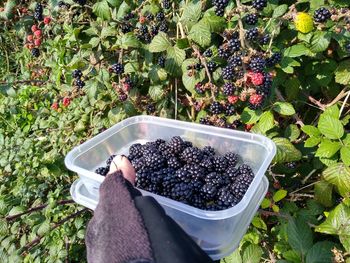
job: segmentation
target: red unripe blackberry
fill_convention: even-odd
[[[34,33],[35,36],[39,38],[42,36],[42,31],[40,30],[36,30]]]
[[[249,101],[252,105],[259,105],[263,100],[263,96],[258,94],[254,94],[250,96]]]
[[[43,21],[45,25],[46,25],[50,24],[51,20],[51,18],[49,17],[45,17]]]
[[[64,97],[62,103],[63,101],[63,106],[68,107],[70,105],[71,99],[67,97]]]
[[[38,47],[41,45],[41,39],[35,39],[34,41],[34,45]]]
[[[38,30],[40,29],[36,26],[38,25],[32,25],[31,30],[33,33]]]
[[[33,35],[28,35],[27,37],[27,41],[30,42],[34,41],[33,40]]]

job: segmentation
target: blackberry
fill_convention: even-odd
[[[123,72],[124,74],[124,65],[121,63],[115,63],[117,64],[113,64],[111,67],[112,72],[116,73],[114,74],[121,75]]]
[[[149,154],[145,156],[144,157],[145,163],[145,167],[148,167],[153,170],[158,170],[165,167],[166,159],[161,155],[157,153],[152,153],[154,154]]]
[[[82,76],[82,71],[78,69],[75,69],[72,73],[72,77],[76,79],[80,79]]]
[[[270,39],[271,39],[269,34],[267,34],[263,35],[259,40],[259,42],[261,45],[265,45],[269,43]]]
[[[133,26],[132,25],[128,23],[125,23],[121,25],[121,29],[122,33],[126,34],[127,33],[132,31],[133,30]]]
[[[255,25],[258,21],[258,15],[255,13],[251,13],[253,14],[247,14],[249,15],[245,16],[245,20],[244,18],[246,24],[251,25]]]
[[[199,194],[195,194],[191,196],[189,200],[190,205],[191,205],[200,209],[205,209],[206,205],[205,207],[205,202]]]
[[[163,191],[162,195],[169,197],[171,197],[171,191],[174,185],[180,182],[180,180],[179,178],[175,176],[175,171],[171,170],[168,170],[168,174],[165,175],[162,180],[162,185]]]
[[[121,102],[123,102],[127,100],[128,96],[127,94],[123,92],[124,93],[120,93],[118,97]]]
[[[258,10],[263,10],[265,6],[266,8],[267,4],[267,0],[253,0],[252,5],[252,6]]]
[[[148,13],[146,16],[146,18],[148,21],[152,21],[154,19],[154,15],[152,13]]]
[[[196,63],[194,67],[197,71],[201,70],[203,67],[204,66],[200,63]]]
[[[200,118],[199,123],[201,124],[208,125],[212,125],[211,121],[207,118]]]
[[[213,163],[214,170],[220,173],[225,171],[226,170],[228,166],[228,162],[226,158],[222,156],[216,156],[218,157],[214,157],[212,161]]]
[[[158,12],[156,15],[156,20],[159,21],[163,21],[165,18],[165,16],[163,12]]]
[[[168,144],[170,149],[174,154],[178,154],[182,152],[184,148],[184,143],[181,137],[179,136],[175,136],[173,137],[172,137]]]
[[[257,56],[258,57],[253,57],[250,62],[249,64],[249,68],[254,72],[262,72],[264,70],[266,63],[265,59],[261,57]]]
[[[178,169],[182,166],[181,162],[175,157],[169,157],[171,158],[167,159],[167,164],[169,168]]]
[[[165,34],[168,30],[169,29],[167,23],[165,22],[163,22],[159,24],[159,31],[165,32]]]
[[[77,3],[82,6],[86,4],[86,0],[74,0],[75,3]]]
[[[164,9],[169,9],[171,6],[171,4],[169,0],[163,0],[162,4]]]
[[[225,11],[223,8],[217,8],[216,6],[215,10],[215,14],[218,16],[223,16]]]
[[[197,83],[196,83],[194,88],[197,93],[199,94],[203,94],[205,93],[205,89],[203,85],[201,85],[203,84],[199,82]]]
[[[152,184],[151,180],[152,176],[152,172],[148,169],[144,168],[140,168],[136,173],[135,186],[142,189],[146,189],[148,187]]]
[[[136,143],[132,145],[129,148],[129,155],[133,156],[133,158],[139,158],[143,156],[143,147],[140,143]]]
[[[44,20],[43,19],[43,14],[39,12],[34,12],[34,16],[35,20],[40,21]]]
[[[239,174],[239,170],[236,168],[232,166],[230,166],[230,168],[229,166],[225,172],[225,175],[232,181],[230,182],[234,182],[238,176]]]
[[[230,58],[229,56],[228,63],[229,65],[233,67],[237,67],[242,65],[242,58],[239,56],[231,56]]]
[[[212,159],[213,158],[205,156],[202,161],[201,161],[199,165],[204,168],[207,172],[211,172],[213,170],[213,166]]]
[[[323,7],[322,7],[318,9],[314,12],[314,17],[313,15],[314,21],[322,23],[323,22],[324,22],[330,18],[331,18],[331,13],[327,8]]]
[[[213,200],[215,198],[217,191],[217,187],[212,183],[207,183],[203,185],[200,190],[200,194],[202,198],[208,201]]]
[[[146,107],[146,112],[149,114],[154,113],[156,109],[154,105],[152,104],[148,104]]]
[[[258,30],[255,26],[254,28],[248,29],[246,32],[245,36],[247,40],[251,40],[252,41],[257,39],[258,35]]]
[[[282,57],[281,53],[277,52],[279,53],[273,53],[270,58],[267,58],[266,61],[266,66],[268,67],[272,67],[279,63],[280,61],[281,63]]]
[[[213,54],[212,50],[210,49],[208,49],[203,52],[203,56],[207,57],[211,57]]]
[[[43,13],[43,8],[41,3],[37,3],[35,7],[35,11],[34,9],[35,12]]]
[[[163,68],[165,67],[165,58],[162,56],[161,55],[158,59],[158,65]]]
[[[150,28],[150,32],[152,36],[153,36],[157,35],[159,31],[158,26],[154,25],[153,24]]]
[[[232,52],[239,51],[240,49],[240,43],[239,39],[233,38],[228,41],[228,46],[231,51]]]
[[[186,164],[183,168],[187,170],[191,176],[192,179],[197,180],[198,180],[203,177],[204,173],[204,169],[200,165],[191,163],[192,164]]]
[[[188,147],[182,152],[180,158],[181,156],[182,161],[183,161],[187,163],[200,163],[203,158],[203,154],[201,150],[196,147]]]
[[[100,175],[105,176],[108,174],[109,170],[108,168],[104,167],[100,167],[96,169],[95,172],[96,173]]]
[[[193,147],[193,146],[192,142],[188,141],[184,141],[184,149],[189,147]]]
[[[222,75],[223,79],[228,80],[232,80],[234,77],[234,68],[230,65],[227,66],[222,69]]]
[[[215,149],[213,147],[209,146],[205,146],[202,150],[203,154],[206,156],[211,157],[209,156],[214,156],[215,154]]]
[[[249,187],[253,179],[253,178],[248,175],[244,174],[237,176],[235,183],[231,186],[232,193],[233,192],[238,199],[241,200]]]
[[[208,174],[207,174],[204,179],[206,183],[210,183],[216,185],[216,186],[220,186],[225,185],[230,183],[230,178],[225,175],[216,172],[212,172]]]
[[[210,105],[209,111],[213,114],[219,114],[223,112],[223,108],[222,106],[219,102],[215,101]]]
[[[130,12],[128,13],[124,16],[124,20],[126,20],[126,21],[131,19],[134,18],[135,14],[134,16],[134,13]]]
[[[218,65],[214,62],[211,61],[207,63],[207,65],[209,72],[212,72],[210,73],[214,72],[217,66]]]
[[[143,35],[144,35],[148,34],[148,29],[147,25],[141,25],[139,29],[139,32]]]
[[[164,156],[167,158],[171,157],[169,156],[174,156],[174,154],[169,146],[169,144],[167,143],[165,143],[158,146],[158,148],[159,152]]]
[[[116,155],[111,155],[106,161],[106,165],[109,166],[110,166],[113,160]]]
[[[85,82],[83,80],[79,79],[75,79],[75,86],[76,86],[81,89],[82,88],[85,86]]]
[[[38,57],[40,56],[40,52],[38,48],[32,48],[31,51],[32,56],[37,58]]]
[[[179,201],[184,201],[188,200],[191,196],[193,191],[191,187],[188,183],[180,182],[178,183],[176,183],[171,190],[171,195],[172,199]]]
[[[156,139],[155,144],[158,146],[162,144],[166,143],[166,141],[162,139]]]
[[[225,114],[226,116],[230,116],[234,115],[235,111],[235,107],[234,106],[229,104],[229,106],[228,104],[225,108]]]
[[[145,160],[142,156],[141,158],[136,158],[132,159],[131,163],[135,170],[136,171],[137,171],[145,167]]]
[[[143,156],[150,154],[152,154],[159,153],[158,146],[156,143],[152,142],[148,142],[144,145],[143,145],[141,149],[142,151]]]
[[[232,152],[229,152],[224,155],[224,156],[228,162],[228,165],[231,166],[235,166],[237,164],[238,160],[238,155],[236,153]]]
[[[286,162],[286,167],[290,169],[295,169],[297,166],[296,162],[288,162],[287,164]]]
[[[225,49],[220,47],[218,50],[218,53],[219,57],[226,59],[230,56],[229,52]]]
[[[236,198],[232,192],[228,188],[224,187],[219,190],[219,193],[217,199],[217,205],[222,209],[226,209],[233,206],[238,203]]]
[[[222,90],[223,94],[227,96],[229,96],[233,94],[235,88],[233,84],[229,82],[227,82],[223,85]]]
[[[350,42],[346,44],[345,47],[346,50],[349,54],[350,52]]]
[[[242,164],[242,165],[238,167],[238,170],[241,175],[243,174],[248,175],[253,178],[254,176],[254,174],[251,167],[250,166],[246,164]]]

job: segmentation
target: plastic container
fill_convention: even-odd
[[[142,191],[145,194],[154,196],[170,216],[184,228],[213,259],[221,258],[231,253],[233,249],[237,247],[261,201],[267,188],[267,183],[262,180],[265,172],[276,152],[275,144],[269,139],[263,136],[255,134],[186,122],[149,116],[138,116],[124,120],[72,150],[65,158],[65,164],[69,169],[78,173],[80,177],[80,182],[84,185],[85,193],[91,196],[98,196],[98,188],[105,178],[93,172],[97,167],[105,165],[105,160],[112,154],[128,154],[128,148],[133,144],[138,142],[143,143],[161,138],[167,140],[174,136],[178,135],[192,142],[196,146],[201,147],[207,145],[213,146],[220,155],[232,150],[239,154],[244,162],[251,166],[254,172],[255,176],[244,197],[235,207],[221,211],[204,211],[161,196]]]
[[[180,212],[175,208],[170,207],[166,205],[159,200],[168,215],[172,217],[202,248],[213,260],[217,260],[229,255],[239,246],[239,243],[249,226],[251,221],[264,197],[268,189],[268,179],[264,176],[261,183],[246,207],[242,212],[234,214],[231,213],[227,210],[215,212],[206,211],[206,213],[202,212],[202,216],[207,213],[208,217],[201,217],[191,216],[185,213]],[[71,194],[74,201],[84,206],[94,210],[96,208],[98,201],[98,196],[88,192],[84,184],[81,180],[76,180],[71,187]],[[211,215],[216,213],[217,214],[221,213],[221,216],[216,217]],[[145,190],[143,194],[147,194]],[[196,210],[200,209],[192,208]]]

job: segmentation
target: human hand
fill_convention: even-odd
[[[112,161],[110,167],[109,174],[116,172],[118,170],[120,170],[122,173],[124,178],[134,185],[136,176],[136,174],[135,170],[130,162],[125,156],[121,155],[117,155]]]

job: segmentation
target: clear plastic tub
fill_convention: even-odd
[[[249,224],[252,217],[251,211],[255,212],[260,202],[256,200],[264,196],[257,194],[262,188],[264,174],[276,152],[275,144],[269,139],[263,136],[255,134],[186,122],[149,116],[136,116],[122,121],[105,131],[75,148],[66,155],[65,162],[67,168],[77,173],[87,192],[93,196],[98,196],[98,188],[105,178],[93,172],[97,167],[105,165],[105,160],[112,154],[128,154],[128,148],[133,144],[138,142],[143,143],[161,138],[167,140],[177,135],[190,141],[196,146],[202,147],[208,145],[213,146],[220,155],[231,150],[239,154],[244,162],[251,166],[254,172],[255,176],[244,197],[235,207],[221,211],[204,211],[161,196],[151,194],[144,191],[143,193],[153,195],[160,203],[169,215],[183,227],[213,259],[219,258],[215,255],[225,256],[230,253],[232,247],[237,246],[240,240]],[[253,201],[253,207],[248,206]]]
[[[177,208],[168,207],[156,196],[144,191],[144,194],[152,195],[161,203],[167,214],[173,218],[201,247],[213,260],[217,260],[229,255],[238,247],[240,241],[247,230],[253,217],[256,212],[266,193],[268,188],[268,179],[264,176],[261,183],[243,212],[234,215],[228,214],[229,216],[223,219],[209,218],[198,218],[178,211]],[[94,210],[96,208],[98,201],[98,196],[89,193],[81,180],[76,180],[71,187],[71,195],[74,201],[79,204]]]

